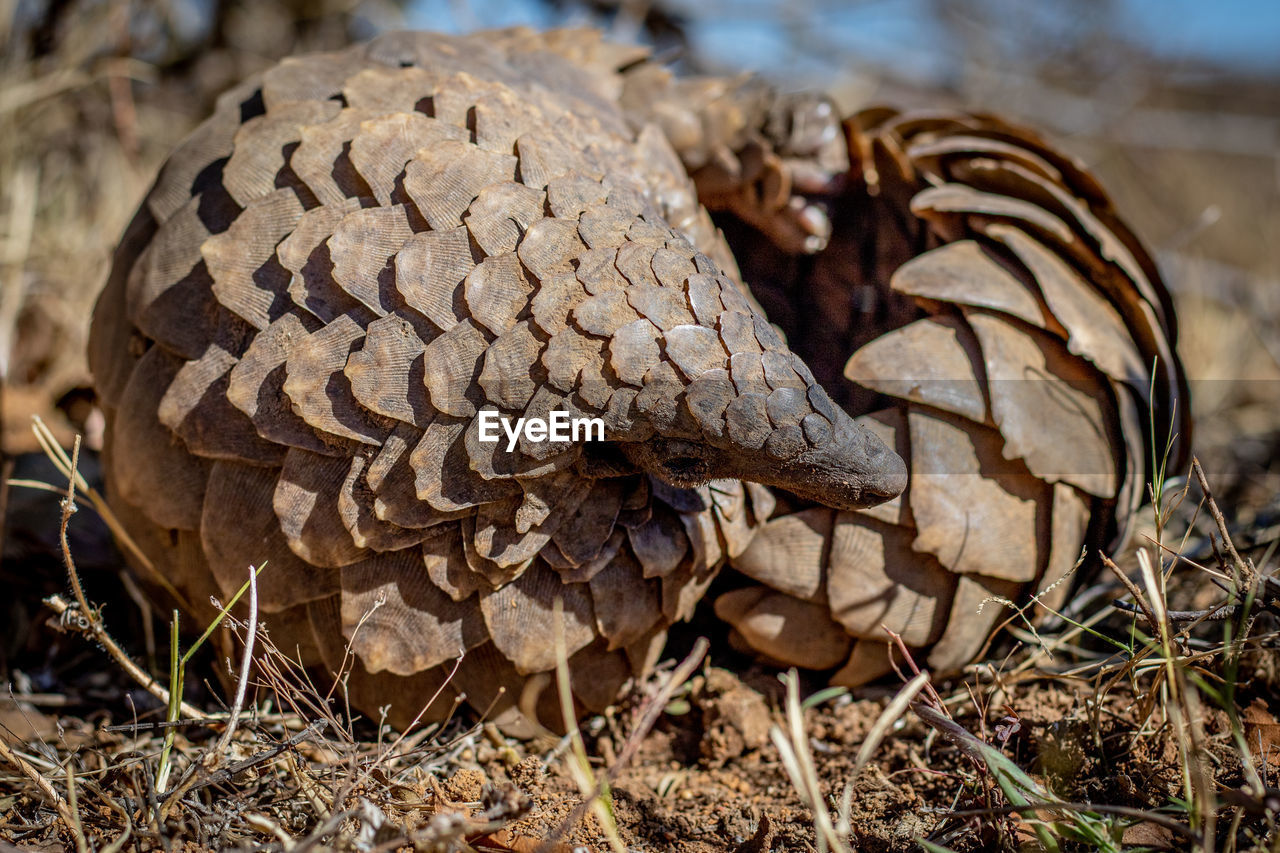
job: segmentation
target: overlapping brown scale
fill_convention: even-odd
[[[580,566],[596,558],[612,534],[624,497],[625,483],[618,480],[598,480],[583,501],[565,515],[563,522],[553,536],[559,551],[571,565]]]
[[[275,468],[264,468],[219,460],[211,466],[199,527],[204,554],[210,571],[226,599],[247,582],[249,565],[262,569],[257,581],[261,609],[268,613],[335,594],[341,589],[338,571],[311,563],[292,549],[273,509],[281,471]]]
[[[692,619],[695,609],[702,600],[719,573],[719,566],[710,566],[703,564],[697,556],[686,556],[676,569],[660,578],[662,597],[662,612],[667,622],[672,623]]]
[[[143,510],[153,522],[165,528],[191,530],[200,529],[202,508],[210,465],[207,460],[191,457],[185,445],[159,420],[158,411],[168,388],[182,367],[182,361],[153,345],[138,361],[123,391],[111,430],[112,454],[108,461],[113,489],[122,499]]]
[[[663,339],[667,357],[680,371],[687,380],[692,380],[711,370],[728,368],[729,353],[725,350],[718,334],[713,330],[703,326],[688,324],[675,326],[664,331]]]
[[[1150,358],[1143,363],[1155,363],[1157,403],[1162,409],[1171,408],[1171,401],[1186,393],[1185,380],[1177,366],[1168,330],[1157,319],[1158,303],[1142,298],[1130,279],[1118,274],[1114,266],[1101,264],[1096,259],[1092,269],[1085,267],[1091,281],[1102,281],[1101,291],[1107,295],[1111,303],[1123,316],[1126,329],[1126,335],[1143,355]],[[987,224],[983,228],[990,229],[995,224]],[[1184,417],[1180,422],[1185,428],[1186,422]],[[1130,381],[1136,387],[1142,383]]]
[[[348,76],[359,71],[363,64],[359,56],[349,51],[335,51],[300,57],[288,57],[262,74],[261,92],[264,105],[269,113],[290,102],[299,101],[304,102],[327,101],[341,94],[343,83]]]
[[[212,186],[225,193],[219,182],[221,174],[213,165],[232,154],[234,138],[250,105],[260,94],[260,76],[253,76],[220,95],[213,115],[202,123],[199,128],[177,147],[161,169],[155,184],[149,192],[144,203],[157,224],[163,224],[179,209]]]
[[[466,93],[466,115],[474,130],[475,144],[487,150],[506,153],[512,152],[517,138],[533,130],[551,131],[551,124],[547,116],[527,97],[512,91],[508,86],[489,84],[482,87],[477,85],[469,86]],[[447,80],[435,97],[435,104],[438,111],[452,90]]]
[[[987,158],[1008,160],[1030,170],[1049,181],[1061,183],[1063,176],[1061,172],[1034,149],[997,139],[988,138],[959,131],[952,135],[924,139],[912,142],[907,147],[907,154],[920,168],[942,173],[949,161],[953,158],[961,168],[976,155]]]
[[[639,525],[628,527],[627,534],[630,546],[640,563],[645,578],[664,577],[677,569],[689,552],[689,542],[677,515],[665,506],[655,506],[650,518]]]
[[[956,671],[979,655],[998,623],[1008,618],[1009,614],[1005,602],[1014,602],[1022,590],[1022,585],[1016,582],[973,574],[962,574],[956,580],[956,588],[945,633],[930,649],[926,660],[929,667],[944,672]]]
[[[589,580],[597,630],[607,642],[608,651],[629,646],[643,638],[658,620],[662,607],[662,594],[658,581],[644,578],[644,567],[624,548]]]
[[[1146,249],[1116,214],[1101,184],[1079,162],[1054,149],[1033,132],[988,117],[976,132],[985,139],[1006,142],[1032,152],[1051,165],[1061,177],[1061,184],[1082,201],[1087,202],[1090,214],[1099,221],[1110,235],[1107,239],[1117,241],[1126,247],[1148,280],[1155,285],[1160,277],[1153,262]],[[1155,286],[1156,313],[1162,327],[1173,337],[1176,332],[1176,322],[1169,293],[1163,286]]]
[[[1112,497],[1117,491],[1117,460],[1122,456],[1115,433],[1114,417],[1104,410],[1108,390],[1104,380],[1085,362],[1067,355],[1053,339],[1033,329],[1019,327],[994,315],[972,312],[967,318],[983,349],[993,418],[1003,436],[1005,457],[1024,459],[1034,475],[1049,482],[1063,480],[1100,497]]]
[[[554,624],[554,607],[557,600],[562,601],[564,647],[570,656],[596,639],[595,618],[589,587],[584,584],[564,584],[556,573],[540,561],[536,560],[518,578],[499,589],[480,593],[480,607],[494,646],[523,674],[549,671],[555,667],[555,644],[548,628]]]
[[[459,698],[455,682],[451,679],[452,663],[404,677],[385,670],[374,675],[366,669],[358,656],[348,652],[348,643],[343,633],[340,597],[336,594],[307,604],[306,612],[311,631],[311,638],[323,657],[325,670],[330,678],[342,676],[348,691],[378,702],[377,706],[369,706],[381,724],[384,714],[387,723],[404,729],[416,722],[440,721],[453,713]]]
[[[366,471],[365,480],[374,492],[373,510],[376,517],[398,527],[415,529],[430,528],[471,515],[470,508],[440,510],[423,500],[419,499],[415,472],[411,463],[411,454],[425,436],[424,429],[401,422],[387,437]]]
[[[324,435],[372,446],[378,446],[392,427],[387,421],[372,414],[358,403],[343,369],[353,348],[363,341],[365,332],[356,320],[345,314],[292,344],[285,363],[286,376],[282,388],[294,411],[309,425]]]
[[[1044,327],[1044,315],[1032,285],[1025,284],[991,250],[972,240],[960,240],[909,260],[893,273],[891,287],[896,291],[918,297],[988,309],[1013,316],[1033,325]],[[1031,269],[1033,277],[1039,271]]]
[[[286,448],[261,437],[246,414],[233,406],[227,396],[231,370],[239,362],[235,356],[218,346],[211,345],[199,359],[185,362],[179,369],[165,391],[157,410],[158,419],[182,440],[190,452],[200,457],[239,460],[265,465],[282,464]]]
[[[441,230],[462,224],[462,215],[485,187],[515,179],[517,160],[510,154],[486,151],[464,141],[445,141],[419,151],[405,169],[403,184],[407,194],[433,229]]]
[[[1160,306],[1161,300],[1145,271],[1125,244],[1092,213],[1088,204],[1057,184],[1016,163],[977,158],[964,163],[957,176],[959,180],[980,189],[991,189],[1015,197],[1032,199],[1046,209],[1053,210],[1090,244],[1088,254],[1078,253],[1090,266],[1098,269],[1102,263],[1112,263],[1121,270],[1127,280],[1124,288],[1132,287],[1149,305]],[[1109,290],[1110,278],[1099,274],[1096,281],[1099,287]]]
[[[1040,568],[1037,524],[1038,504],[1045,502],[1049,487],[1018,463],[1008,461],[1001,455],[1004,448],[1001,433],[921,408],[911,407],[908,416],[912,452],[910,504],[917,531],[913,549],[933,554],[952,572],[975,572],[1019,582],[1034,580]]]
[[[1019,258],[1034,277],[1053,318],[1066,331],[1068,351],[1087,358],[1112,378],[1128,383],[1145,396],[1150,386],[1145,384],[1148,368],[1117,311],[1082,275],[1055,253],[1019,229],[1007,225],[993,224],[984,229],[987,235],[1007,245]]]
[[[416,112],[396,112],[362,121],[346,150],[350,163],[381,205],[390,205],[405,199],[392,197],[400,193],[400,179],[406,165],[420,149],[427,148],[445,141],[465,141],[468,137],[465,130]]]
[[[607,203],[604,199],[598,199],[587,203],[580,214],[578,228],[580,237],[589,248],[595,250],[617,249],[623,244],[634,220],[634,215],[621,207]],[[616,253],[610,256],[609,264],[614,268],[610,271],[612,276],[621,277],[621,273],[617,268],[617,257]],[[593,274],[587,277],[593,282],[599,277]],[[591,186],[600,187],[598,183],[592,182]]]
[[[1013,220],[1034,228],[1063,245],[1069,245],[1075,240],[1069,225],[1056,215],[1030,202],[996,193],[983,192],[961,184],[946,184],[921,191],[911,199],[910,208],[913,214],[930,220],[948,241],[965,237],[966,216],[980,216]]]
[[[535,323],[549,336],[558,336],[570,327],[570,314],[589,294],[575,274],[563,273],[546,278],[539,282],[537,289],[529,305]]]
[[[350,76],[343,82],[342,95],[348,106],[377,113],[428,112],[423,108],[430,104],[432,94],[440,75],[417,67],[394,67],[394,63],[388,63],[391,67],[365,67]]]
[[[290,274],[276,259],[276,244],[294,229],[303,212],[303,207],[292,190],[282,189],[256,196],[228,230],[203,242],[201,252],[213,281],[212,290],[219,302],[257,329],[263,330],[286,309]]]
[[[170,329],[172,314],[166,310],[190,289],[184,283],[209,277],[204,268],[201,246],[211,233],[200,217],[201,199],[197,197],[175,210],[150,239],[125,280],[125,308],[130,322],[141,330],[168,337],[174,337],[174,330]],[[199,356],[199,344],[191,346],[179,346],[176,351],[188,357]],[[190,311],[190,300],[181,300],[187,302],[186,309]]]
[[[765,524],[761,532],[733,562],[734,568],[771,588],[802,600],[825,603],[826,589],[826,575],[835,511],[825,507],[813,507],[802,511],[781,516]]]
[[[652,259],[658,247],[659,234],[647,233],[642,229],[637,229],[637,224],[644,224],[642,220],[633,220],[627,239],[618,249],[615,264],[622,276],[634,287],[628,289],[647,290],[651,291],[661,289],[652,268]]]
[[[370,311],[379,316],[395,310],[403,301],[395,286],[395,269],[390,261],[417,232],[424,229],[415,209],[405,205],[363,208],[347,215],[339,223],[327,243],[333,266],[332,276],[341,289]]]
[[[421,546],[421,554],[427,575],[434,585],[455,601],[463,601],[474,595],[478,590],[491,588],[484,577],[472,571],[466,560],[462,544],[460,526],[442,524],[430,529]]]
[[[469,318],[457,323],[429,344],[424,352],[425,364],[424,382],[429,392],[431,404],[438,412],[461,418],[469,417],[474,414],[481,395],[477,383],[490,339],[478,324]]]
[[[484,480],[504,480],[519,479],[523,482],[557,473],[570,468],[580,451],[573,442],[559,441],[532,442],[522,433],[518,433],[514,448],[508,430],[518,430],[520,417],[546,418],[554,407],[564,410],[565,398],[545,388],[538,388],[530,402],[530,408],[523,413],[510,414],[501,412],[492,404],[484,405],[468,423],[463,433],[462,442],[472,473]],[[483,423],[481,418],[494,420]]]
[[[950,571],[929,555],[921,553],[912,548],[916,530],[889,525],[852,513],[837,513],[833,528],[827,578],[827,594],[832,617],[843,625],[848,633],[857,637],[884,637],[883,627],[900,634],[908,645],[920,647],[937,640],[946,628],[953,587]]]
[[[349,533],[354,544],[359,548],[380,552],[401,550],[418,544],[428,535],[420,529],[402,527],[377,516],[376,493],[365,475],[375,458],[372,452],[352,457],[350,467],[337,495],[337,509],[343,525]]]
[[[947,228],[971,226],[984,231],[1007,221],[1020,224],[1082,267],[1094,289],[1105,296],[1123,316],[1128,335],[1141,351],[1157,357],[1158,386],[1164,406],[1185,391],[1185,381],[1179,380],[1169,338],[1170,330],[1158,320],[1164,299],[1148,277],[1144,267],[1129,250],[1127,242],[1119,239],[1077,201],[1068,210],[1077,229],[1057,215],[1035,204],[1016,197],[981,191],[957,183],[921,192],[912,202],[913,209]]]
[[[545,193],[512,181],[486,186],[471,204],[463,218],[470,235],[487,255],[496,256],[514,252],[522,235],[535,222],[543,218],[546,199]],[[556,216],[567,215],[553,210]]]
[[[581,455],[584,442],[600,439],[598,432],[585,434],[572,425],[572,421],[590,417],[576,405],[572,397],[539,382],[523,413],[525,420],[551,423],[553,417],[560,421],[561,427],[549,426],[546,440],[535,439],[528,431],[521,433],[518,440],[520,455],[515,461],[519,473],[529,479],[569,469]],[[549,435],[553,428],[565,430],[568,437]],[[531,371],[538,376],[536,364]]]
[[[343,372],[350,384],[351,394],[361,407],[384,417],[424,427],[435,413],[427,396],[423,355],[426,348],[412,323],[397,315],[387,315],[366,326],[362,346],[347,357]]]
[[[611,290],[581,300],[571,311],[571,320],[576,327],[589,334],[604,338],[610,338],[621,328],[640,319],[638,314],[629,304],[624,290]]]
[[[333,263],[328,242],[345,217],[372,203],[371,199],[351,197],[338,200],[304,212],[291,233],[276,245],[276,256],[279,262],[291,275],[287,290],[294,304],[322,322],[328,322],[341,315],[352,311],[372,313],[339,287],[333,276]]]
[[[395,284],[398,295],[407,305],[428,319],[438,330],[447,331],[461,320],[457,295],[463,281],[478,271],[465,227],[460,226],[441,230],[432,230],[412,235],[400,248],[393,259]]]
[[[1047,565],[1037,584],[1037,594],[1042,605],[1047,608],[1058,610],[1066,600],[1071,591],[1071,583],[1068,576],[1081,562],[1085,555],[1083,546],[1090,521],[1091,503],[1088,498],[1069,485],[1060,482],[1054,484],[1053,509],[1050,550]]]
[[[280,530],[293,551],[310,565],[335,568],[353,563],[368,556],[368,550],[357,545],[343,522],[338,503],[338,496],[350,470],[349,458],[325,456],[297,448],[290,448],[275,484],[272,503]]]
[[[637,673],[624,651],[610,649],[603,637],[571,656],[568,662],[571,689],[574,699],[592,713],[604,713],[625,691],[626,685]]]
[[[409,676],[454,659],[487,640],[476,600],[455,602],[435,586],[426,575],[419,555],[411,549],[375,555],[341,569],[341,606],[342,634],[348,639],[351,649],[371,672],[388,671],[398,675]]]
[[[588,560],[576,566],[570,564],[554,541],[539,555],[551,568],[555,569],[564,583],[589,583],[626,549],[626,537],[622,531],[615,528],[598,551]]]
[[[951,316],[928,317],[875,340],[858,350],[850,359],[845,369],[845,377],[851,381],[880,392],[957,414],[979,424],[988,421],[982,354],[972,332],[962,319]]]
[[[518,256],[523,266],[540,281],[558,274],[574,272],[574,261],[587,249],[578,235],[578,223],[574,220],[550,218],[544,218],[533,224],[526,232],[517,249]]]
[[[517,531],[526,530],[538,525],[545,525],[554,514],[560,516],[554,523],[554,531],[550,525],[547,529],[554,533],[568,516],[573,514],[595,486],[594,481],[574,477],[571,471],[558,471],[545,477],[525,478],[518,480],[524,498],[515,513],[514,521]]]
[[[1167,451],[1171,471],[1173,459],[1183,463],[1189,447],[1181,443],[1187,434],[1173,430],[1188,427],[1189,423],[1173,423],[1170,418],[1154,425],[1155,435],[1165,434],[1168,445],[1159,445],[1153,457],[1149,440],[1153,430],[1142,413],[1152,408],[1141,409],[1140,399],[1128,386],[1112,383],[1111,388],[1118,417],[1120,436],[1126,450],[1123,466],[1119,472],[1120,488],[1115,500],[1116,528],[1111,538],[1111,547],[1115,548],[1127,541],[1139,507],[1146,498],[1147,481],[1155,475],[1147,470],[1146,461],[1150,459],[1163,458]]]
[[[716,479],[707,483],[712,503],[712,512],[717,521],[725,555],[730,558],[738,556],[747,546],[754,536],[756,527],[768,515],[751,506],[755,498],[740,480]],[[767,491],[763,486],[755,494]]]
[[[849,657],[842,667],[832,674],[830,681],[835,686],[856,687],[889,675],[895,671],[894,666],[897,655],[891,656],[889,643],[867,639],[855,639]],[[902,672],[900,660],[897,671]]]
[[[573,175],[581,175],[593,180],[600,180],[606,171],[601,164],[582,150],[562,144],[553,133],[545,131],[535,131],[525,134],[516,140],[516,152],[519,158],[517,179],[526,186],[541,190],[556,178]]]
[[[715,604],[716,615],[730,624],[751,648],[786,666],[800,666],[812,669],[831,669],[847,660],[852,641],[840,624],[832,620],[829,609],[822,603],[811,602],[785,594],[775,593],[762,585],[734,590],[717,597]],[[796,624],[803,624],[808,627],[802,634],[793,631]]]
[[[646,418],[653,428],[667,435],[679,437],[693,437],[698,435],[699,427],[688,409],[684,393],[686,381],[669,359],[665,359],[650,367],[642,381],[643,386],[635,396],[634,403],[635,409]]]
[[[295,175],[306,185],[322,206],[340,204],[345,198],[372,197],[372,189],[357,172],[348,152],[352,139],[359,133],[362,122],[382,115],[378,110],[366,108],[344,108],[326,122],[304,126],[300,132],[300,140],[289,156],[289,165]]]
[[[662,336],[658,328],[647,319],[642,318],[618,327],[608,341],[607,348],[611,367],[620,380],[637,388],[642,387],[646,373],[660,362],[662,353],[659,342]]]
[[[135,333],[134,327],[127,317],[127,293],[128,279],[138,258],[145,249],[158,228],[145,202],[127,229],[113,255],[113,265],[94,307],[94,318],[102,318],[90,324],[86,352],[99,400],[106,411],[114,409],[141,353],[129,351],[129,343]]]
[[[286,378],[286,362],[295,345],[306,339],[314,325],[309,326],[298,313],[286,313],[253,338],[248,348],[230,372],[226,397],[231,404],[248,416],[258,434],[269,441],[289,447],[296,447],[333,455],[341,454],[350,443],[342,441],[327,441],[295,412],[283,389]]]
[[[520,576],[549,541],[563,519],[561,511],[554,512],[540,524],[521,530],[512,520],[524,500],[524,495],[517,494],[505,499],[480,505],[476,514],[474,532],[470,539],[476,558],[484,563],[480,569],[492,586],[500,587]]]
[[[485,479],[471,467],[465,439],[465,430],[470,420],[438,415],[427,428],[418,444],[410,453],[409,462],[414,472],[417,497],[435,509],[447,512],[467,509],[513,496],[519,493],[519,487],[513,479]]]
[[[463,295],[469,315],[495,335],[502,336],[516,326],[517,317],[524,312],[534,291],[534,287],[525,276],[520,260],[514,252],[506,252],[499,255],[486,257],[466,276]]]
[[[704,372],[686,386],[684,399],[690,413],[701,428],[704,435],[710,440],[723,440],[726,434],[727,426],[725,414],[735,395],[735,390],[728,371],[722,368],[715,368]]]
[[[334,117],[342,107],[336,100],[285,102],[269,113],[250,119],[237,130],[233,142],[233,151],[222,172],[222,184],[230,196],[243,208],[255,199],[276,191],[278,175],[286,165],[286,152],[291,145],[300,141],[302,127],[322,123]]]
[[[538,387],[540,376],[535,372],[546,344],[530,320],[515,323],[490,343],[484,354],[481,372],[476,380],[488,401],[502,409],[520,411],[528,405]]]

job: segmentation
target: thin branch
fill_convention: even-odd
[[[62,596],[56,594],[44,599],[44,603],[48,606],[59,616],[63,627],[86,635],[93,641],[101,645],[111,658],[115,660],[140,686],[167,706],[169,701],[169,692],[129,657],[127,653],[117,644],[99,623],[96,630],[87,620],[74,620],[66,618],[79,612],[77,607],[68,603]],[[212,718],[194,706],[182,701],[180,708],[183,716],[196,720],[206,721]]]

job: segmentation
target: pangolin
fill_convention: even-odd
[[[510,707],[555,664],[550,611],[559,597],[577,710],[598,710],[655,661],[669,623],[689,617],[725,560],[734,568],[714,604],[738,644],[769,662],[828,671],[836,684],[863,684],[890,669],[889,628],[936,673],[953,672],[980,652],[1007,600],[1061,606],[1083,547],[1119,544],[1162,452],[1175,471],[1188,447],[1190,423],[1170,298],[1150,258],[1088,172],[1029,132],[986,115],[863,112],[839,124],[822,96],[782,96],[753,78],[679,80],[636,49],[604,44],[594,33],[505,31],[461,38],[399,33],[341,53],[288,60],[222,97],[216,113],[174,154],[125,237],[95,317],[90,356],[106,412],[109,497],[170,592],[203,618],[259,564],[266,621],[278,644],[329,675],[347,662],[352,703],[370,712],[389,704],[393,723],[445,714],[459,696],[491,714]],[[485,412],[534,417],[556,410],[602,418],[607,440],[597,444],[520,442],[511,452],[477,441]],[[550,690],[542,693],[540,716],[559,719]]]
[[[731,565],[753,580],[716,598],[715,612],[735,626],[734,639],[770,662],[829,670],[834,683],[852,686],[880,677],[894,666],[891,630],[933,674],[945,675],[974,660],[1001,620],[1035,620],[1065,604],[1083,549],[1119,548],[1158,470],[1184,471],[1192,434],[1187,384],[1175,347],[1177,326],[1170,295],[1146,249],[1117,215],[1105,192],[1087,171],[1032,132],[991,116],[960,113],[904,113],[877,107],[852,116],[844,123],[851,163],[848,183],[831,203],[831,245],[812,258],[781,252],[744,225],[725,222],[730,244],[761,302],[833,397],[909,461],[910,485],[901,498],[852,512],[788,497]],[[1025,607],[1021,618],[1006,603]]]
[[[631,678],[653,666],[671,622],[688,618],[726,558],[739,555],[775,506],[771,488],[847,511],[896,497],[907,484],[903,459],[835,404],[739,284],[732,256],[699,202],[686,165],[703,149],[773,164],[719,177],[715,198],[793,248],[816,249],[826,237],[820,209],[790,202],[802,188],[822,186],[832,134],[805,132],[814,105],[728,84],[719,98],[728,131],[711,147],[697,123],[672,142],[661,95],[680,95],[667,76],[646,74],[643,53],[606,44],[591,32],[514,30],[457,37],[423,33],[390,34],[344,51],[288,59],[221,96],[215,112],[170,157],[123,238],[92,320],[90,364],[107,419],[104,453],[109,502],[154,569],[150,579],[203,621],[259,566],[259,607],[275,646],[330,677],[345,667],[351,705],[396,724],[445,716],[461,698],[492,716],[514,709],[557,663],[556,634],[562,636],[578,711],[604,709]],[[603,423],[603,441],[485,438],[484,422],[550,419],[553,412]],[[560,719],[553,690],[522,702],[548,721]],[[813,161],[809,172],[787,165],[788,158]]]

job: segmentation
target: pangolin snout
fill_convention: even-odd
[[[777,464],[775,476],[761,481],[785,489],[802,497],[839,509],[849,510],[873,506],[898,496],[906,489],[908,476],[905,462],[877,436],[845,416],[828,441],[801,454],[792,460]]]

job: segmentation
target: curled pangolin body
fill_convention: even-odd
[[[109,497],[169,588],[202,618],[265,561],[258,595],[277,646],[332,674],[352,651],[351,701],[366,710],[392,704],[392,721],[407,721],[438,694],[425,718],[449,713],[455,694],[492,713],[519,700],[526,679],[555,667],[552,607],[560,599],[574,695],[585,709],[602,710],[633,674],[651,667],[671,621],[688,618],[725,558],[740,551],[774,504],[764,482],[842,506],[861,506],[897,494],[906,482],[901,460],[833,403],[736,282],[733,261],[672,147],[654,123],[617,105],[636,51],[604,45],[595,33],[510,31],[462,37],[396,33],[340,53],[289,59],[222,97],[215,113],[172,155],[126,236],[94,318],[90,360],[107,417]],[[553,410],[602,422],[606,441],[485,441],[485,417],[547,418]]]
[[[573,695],[581,710],[601,710],[657,659],[671,623],[689,618],[727,560],[745,580],[715,602],[743,645],[767,659],[832,671],[839,683],[861,683],[886,671],[885,625],[947,672],[979,651],[997,609],[972,617],[981,599],[1047,587],[1129,516],[1144,483],[1148,410],[1162,430],[1182,389],[1167,298],[1152,266],[1089,177],[1031,136],[984,117],[863,114],[840,126],[824,98],[780,96],[752,80],[676,80],[636,49],[605,44],[591,31],[515,31],[458,37],[398,33],[337,53],[289,59],[221,97],[216,112],[171,157],[124,238],[94,317],[89,358],[108,419],[106,471],[111,504],[156,570],[150,578],[203,620],[261,564],[260,605],[275,645],[324,675],[348,665],[351,704],[399,723],[448,714],[457,698],[498,716],[556,665],[552,609],[561,600]],[[606,442],[481,440],[486,416],[544,418],[554,411],[603,421]],[[553,691],[528,692],[539,717],[559,720]],[[722,237],[703,204],[737,220]]]

